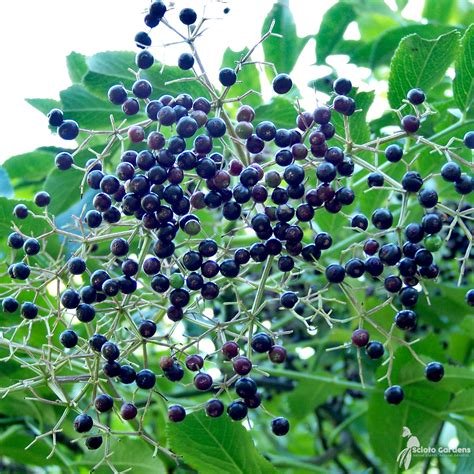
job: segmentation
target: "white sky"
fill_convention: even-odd
[[[50,133],[45,117],[26,103],[25,98],[59,98],[59,91],[70,86],[65,59],[72,50],[88,55],[107,50],[135,50],[133,39],[136,32],[144,29],[143,14],[151,0],[23,0],[2,2],[0,9],[0,27],[1,61],[3,73],[0,77],[2,112],[0,116],[2,143],[0,150],[0,163],[12,155],[34,150],[38,146],[51,145],[64,146],[65,142]],[[223,19],[209,22],[209,29],[196,45],[208,71],[215,77],[220,65],[223,52],[228,46],[237,51],[253,44],[259,39],[262,22],[274,2],[270,0],[230,0],[222,4],[215,0],[175,0],[176,9],[167,16],[174,26],[180,25],[177,15],[181,8],[193,6],[200,16],[204,4],[208,4],[206,16],[219,17]],[[315,34],[318,30],[324,12],[336,2],[332,0],[290,0],[290,6],[296,21],[298,34],[302,36]],[[325,74],[325,70],[314,66],[314,40],[311,40],[303,52],[292,78],[307,97],[307,104],[315,103],[314,93],[305,87],[308,81]],[[333,64],[341,75],[350,74],[359,87],[369,71],[357,70],[352,66],[347,67],[344,57],[334,58]],[[177,54],[187,50],[184,45],[164,51],[162,47],[154,51],[155,57],[171,64],[176,64]],[[174,34],[162,25],[155,29],[152,34],[154,45],[177,40]],[[405,11],[412,18],[419,17],[420,6],[423,2],[411,0]],[[357,37],[357,28],[350,28],[348,32],[353,38]],[[230,7],[230,13],[226,15],[221,14],[225,6]]]

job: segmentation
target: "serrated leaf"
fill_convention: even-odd
[[[446,412],[459,414],[465,416],[474,416],[474,407],[473,403],[474,397],[474,388],[469,388],[471,389],[464,390],[457,394],[455,398],[451,402]]]
[[[420,87],[426,92],[442,79],[447,69],[454,60],[459,46],[459,31],[453,31],[433,40],[425,40],[417,34],[410,35],[402,40],[391,62],[390,69],[388,97],[391,107],[398,108],[409,90],[414,87]]]
[[[7,171],[13,183],[17,185],[25,182],[29,183],[34,182],[43,182],[48,173],[54,168],[54,157],[60,150],[54,147],[42,147],[30,152],[14,156],[6,160],[3,165]]]
[[[0,196],[6,197],[8,198],[13,197],[14,192],[13,189],[9,176],[6,170],[3,166],[0,166]]]
[[[417,436],[422,446],[427,446],[440,423],[445,420],[442,414],[450,402],[450,392],[438,389],[439,384],[430,383],[424,379],[422,366],[414,360],[406,348],[402,347],[395,352],[392,375],[392,383],[401,385],[405,394],[404,400],[398,405],[390,405],[384,399],[382,392],[387,387],[386,382],[376,384],[379,391],[374,392],[369,400],[369,405],[367,423],[370,441],[375,454],[384,464],[386,473],[398,472],[397,457],[406,445],[406,439],[402,435],[405,426],[413,435]],[[426,343],[417,348],[417,352],[428,353],[432,352],[432,343]],[[386,372],[386,367],[380,367],[376,375],[380,376]],[[414,380],[413,373],[417,376],[421,375],[422,380]],[[412,466],[420,459],[415,457],[412,461]]]
[[[273,63],[279,73],[291,73],[295,65],[300,54],[309,38],[310,37],[301,38],[297,36],[296,27],[289,5],[288,0],[281,0],[275,3],[265,19],[262,28],[262,35],[268,31],[273,20],[276,20],[272,32],[283,36],[281,37],[271,36],[264,41],[263,46],[265,61]]]
[[[135,76],[127,69],[135,67],[135,57],[134,53],[126,51],[109,51],[99,53],[87,58],[87,63],[88,71],[83,79],[83,83],[89,91],[101,97],[106,97],[107,91],[112,85],[123,84],[127,89],[131,89]],[[207,90],[196,81],[188,81],[184,83],[176,82],[171,84],[165,85],[166,82],[182,78],[189,78],[194,76],[190,71],[184,71],[177,67],[173,66],[162,66],[160,63],[156,62],[151,68],[141,72],[141,77],[150,81],[153,87],[153,97],[157,98],[161,95],[166,94],[177,95],[185,91],[193,97],[203,96],[208,97]]]
[[[220,474],[224,472],[231,474],[269,474],[275,472],[273,466],[256,450],[250,435],[240,423],[231,421],[227,416],[212,419],[201,412],[188,415],[182,423],[176,424],[170,423],[168,427],[169,443],[174,452],[183,457],[184,461],[198,471],[208,474]]]
[[[454,27],[447,25],[428,24],[424,25],[420,24],[414,24],[386,30],[382,30],[380,36],[370,43],[370,67],[375,68],[379,66],[389,64],[393,57],[395,51],[404,37],[417,33],[421,38],[428,39],[435,39],[444,34],[453,31]]]
[[[317,407],[323,403],[329,398],[343,393],[345,389],[336,384],[329,382],[321,382],[317,383],[309,380],[304,380],[299,382],[296,388],[289,393],[288,402],[292,415],[297,418],[301,418],[313,411]]]
[[[406,445],[406,439],[402,435],[404,427],[408,428],[412,434],[418,438],[422,446],[428,446],[432,437],[439,425],[443,420],[436,415],[441,411],[445,409],[449,401],[449,393],[430,388],[408,387],[405,390],[405,400],[399,405],[391,405],[387,403],[381,393],[374,393],[369,400],[368,419],[368,427],[370,442],[375,455],[383,462],[385,473],[398,473],[397,457]],[[413,456],[411,466],[415,465],[420,459]]]
[[[33,433],[28,433],[24,425],[17,425],[9,426],[0,436],[0,451],[2,455],[13,460],[18,463],[34,466],[48,466],[57,465],[64,466],[64,462],[60,456],[56,455],[51,459],[46,459],[52,448],[44,442],[35,443],[27,452],[25,448],[34,438]]]
[[[243,66],[238,75],[238,82],[230,89],[228,97],[238,97],[250,90],[261,92],[261,87],[259,75],[259,72],[255,64],[248,64]],[[222,63],[222,67],[227,67],[234,68],[239,60],[241,60],[244,55],[248,53],[248,47],[239,52],[233,51],[229,48],[227,48],[223,56]],[[250,94],[245,99],[245,103],[255,107],[262,103],[262,99],[260,95],[256,94]]]
[[[41,112],[46,115],[51,109],[56,108],[61,108],[61,102],[53,99],[33,98],[27,99],[24,100],[35,108]]]
[[[458,106],[462,112],[466,111],[473,106],[474,94],[474,25],[471,25],[465,33],[461,41],[461,49],[457,59],[455,67],[456,75],[453,81],[453,89],[454,97]]]
[[[103,100],[92,94],[84,87],[84,86],[76,84],[60,92],[62,108],[66,117],[71,118],[77,121],[80,127],[85,128],[94,129],[111,128],[110,119],[110,115],[119,113],[123,116],[120,107],[115,106],[105,99]],[[141,116],[138,114],[132,118],[135,120]]]
[[[277,127],[290,128],[294,128],[296,123],[297,112],[292,102],[282,97],[274,97],[268,103],[258,106],[255,110],[256,118],[259,122],[267,120],[273,122]]]
[[[353,5],[345,2],[338,2],[333,6],[324,14],[319,31],[316,36],[316,56],[317,64],[324,64],[327,57],[337,50],[337,45],[342,39],[348,25],[356,19],[356,13]]]
[[[375,95],[373,91],[369,92],[353,92],[349,95],[356,101],[356,112],[351,116],[349,118],[349,127],[353,143],[362,144],[366,142],[370,139],[370,129],[366,119],[367,113],[374,99]],[[344,125],[342,115],[334,111],[331,120],[339,134],[344,134]]]
[[[131,438],[117,438],[111,442],[110,451],[112,454],[109,459],[115,468],[119,471],[123,471],[129,469],[132,474],[164,474],[168,471],[159,457],[153,457],[153,451],[145,441]],[[103,458],[103,448],[93,452],[89,452],[86,456],[82,456],[80,460],[71,464],[76,468],[88,466],[89,470],[97,464]],[[104,463],[101,467],[93,472],[100,474],[110,473],[110,467]]]
[[[86,56],[80,53],[75,52],[71,52],[66,59],[68,71],[71,81],[75,84],[80,84],[84,76],[87,72]]]
[[[457,0],[425,0],[424,8],[422,14],[423,17],[431,21],[441,23],[449,23],[455,10]]]

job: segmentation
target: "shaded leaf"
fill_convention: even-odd
[[[84,77],[83,82],[86,88],[91,92],[101,97],[105,97],[107,91],[112,85],[123,84],[127,89],[131,89],[135,76],[127,69],[135,66],[135,57],[134,53],[126,51],[109,51],[96,54],[87,58],[87,63],[88,71]],[[207,90],[196,81],[186,82],[184,86],[181,82],[165,85],[165,83],[176,79],[193,77],[192,73],[173,66],[164,66],[157,62],[149,69],[141,72],[141,77],[150,81],[153,86],[153,98],[165,94],[177,95],[185,89],[187,93],[194,97],[201,96],[208,96]]]
[[[257,92],[261,92],[261,87],[258,68],[255,64],[248,64],[243,66],[238,75],[238,82],[230,89],[228,97],[239,97],[249,90],[253,90]],[[244,55],[248,53],[248,47],[239,52],[233,51],[229,48],[227,48],[223,56],[222,67],[229,67],[234,68],[239,60],[241,60]],[[245,103],[254,107],[262,103],[262,99],[260,95],[256,94],[250,94],[245,99]]]
[[[421,38],[428,39],[434,39],[443,34],[453,31],[454,27],[446,25],[426,24],[427,25],[416,24],[405,26],[384,31],[381,35],[370,44],[370,60],[369,65],[373,68],[390,63],[394,54],[402,39],[411,34],[417,33]]]
[[[272,9],[267,16],[262,27],[262,35],[268,31],[273,20],[276,20],[272,32],[283,36],[280,37],[271,36],[264,41],[263,46],[265,61],[273,63],[279,73],[291,73],[301,52],[309,38],[310,37],[301,38],[297,36],[296,27],[289,5],[288,0],[281,0],[273,5]]]
[[[471,25],[464,35],[461,41],[461,49],[455,65],[456,75],[453,81],[453,91],[456,102],[461,111],[466,111],[472,107],[474,96],[474,25]]]
[[[1,166],[0,167],[0,196],[9,197],[13,197],[14,192],[13,189],[9,176],[5,168]]]
[[[165,474],[167,471],[163,463],[159,457],[153,457],[153,451],[145,441],[131,438],[116,438],[111,441],[110,452],[113,453],[109,458],[111,462],[117,470],[122,471],[130,469],[133,474]],[[92,468],[103,458],[103,448],[93,452],[88,452],[87,456],[83,456],[79,461],[72,463],[74,467],[85,467]],[[99,468],[93,472],[101,474],[110,473],[110,467],[104,464]]]
[[[34,182],[42,182],[48,174],[54,167],[54,157],[60,150],[54,147],[42,147],[30,152],[14,156],[6,160],[3,165],[7,171],[13,183],[17,185],[25,182],[29,183]]]
[[[410,35],[402,40],[393,57],[390,68],[388,97],[390,104],[393,108],[398,108],[409,90],[414,87],[420,87],[426,92],[442,79],[447,69],[453,61],[457,53],[459,44],[459,31],[453,31],[433,40],[425,40],[417,34]]]
[[[272,121],[277,127],[290,128],[294,128],[296,123],[297,112],[292,102],[287,99],[280,97],[273,97],[268,103],[258,106],[255,110],[258,122],[267,120]]]
[[[445,23],[449,23],[456,8],[457,0],[425,0],[425,3],[422,15],[427,19],[434,22]]]
[[[75,52],[71,52],[66,58],[68,71],[70,78],[73,83],[81,83],[83,78],[87,71],[87,67],[86,58],[83,54]]]
[[[316,59],[318,64],[324,64],[327,57],[337,51],[338,42],[341,41],[348,25],[356,19],[356,13],[353,5],[345,2],[338,2],[333,6],[324,14],[318,34],[316,36]]]
[[[304,380],[299,382],[296,388],[289,393],[288,402],[292,415],[297,418],[301,418],[312,411],[320,405],[326,402],[328,398],[338,395],[344,392],[344,388],[336,384],[329,382],[317,382],[309,380]],[[323,377],[326,374],[322,373]]]
[[[182,423],[178,424],[169,423],[168,427],[169,441],[171,448],[179,455],[183,457],[184,461],[198,471],[208,474],[220,474],[224,472],[231,474],[262,474],[275,472],[271,464],[260,455],[254,446],[250,435],[240,423],[231,421],[229,417],[210,418],[201,412],[188,415]]]

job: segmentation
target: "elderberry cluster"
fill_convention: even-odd
[[[78,413],[73,422],[77,433],[88,433],[100,425],[91,415],[115,411],[124,420],[134,420],[152,398],[162,378],[178,384],[191,375],[196,393],[209,393],[207,400],[195,406],[169,405],[168,416],[172,422],[182,422],[188,412],[203,409],[210,418],[226,414],[233,420],[242,420],[264,403],[257,382],[267,366],[287,363],[287,351],[282,345],[285,335],[263,324],[265,291],[278,299],[280,310],[299,317],[308,328],[316,315],[331,323],[338,322],[323,308],[319,314],[313,303],[328,307],[326,290],[352,296],[352,280],[368,281],[382,289],[396,308],[392,323],[403,331],[414,331],[418,318],[416,307],[424,281],[437,279],[443,269],[435,254],[447,240],[446,261],[471,251],[464,229],[473,230],[467,218],[459,226],[456,216],[473,208],[466,204],[440,207],[439,195],[417,171],[407,170],[399,182],[358,156],[357,148],[332,121],[336,115],[345,122],[358,111],[350,79],[340,78],[334,82],[330,103],[296,113],[295,128],[278,128],[270,121],[260,121],[253,107],[242,104],[231,118],[214,96],[192,97],[189,93],[155,96],[151,82],[138,76],[154,65],[149,32],[136,34],[138,74],[130,90],[120,83],[108,89],[108,99],[132,122],[122,130],[120,162],[113,168],[101,153],[80,166],[73,151],[61,151],[55,158],[56,167],[66,173],[72,168],[83,170],[88,187],[93,191],[92,204],[75,225],[78,234],[56,228],[47,211],[51,198],[45,191],[37,194],[34,201],[57,234],[80,243],[51,277],[64,283],[55,311],[32,300],[19,301],[17,289],[1,300],[4,312],[18,312],[28,322],[60,316],[56,325],[64,329],[56,336],[66,356],[96,360],[98,375],[80,372],[96,384],[104,378],[117,389],[109,394],[104,383],[88,408],[87,402],[77,404],[90,412]],[[425,95],[421,89],[408,90],[406,105],[413,113],[401,116],[397,138],[366,143],[364,150],[383,155],[388,163],[401,162],[405,156],[402,140],[414,138],[423,124]],[[19,227],[7,238],[16,258],[7,270],[11,278],[35,288],[35,279],[40,271],[34,257],[47,250],[48,235],[26,236]],[[360,212],[346,216],[345,210],[360,198],[351,186],[355,172],[366,171],[366,189],[376,192],[391,186],[403,198],[402,213],[396,216],[388,207],[378,207],[369,217]],[[343,214],[354,236],[360,236],[351,258],[334,248],[333,235],[319,227],[319,215]],[[383,358],[387,342],[372,340],[365,326],[372,324],[368,315],[360,314],[360,326],[352,332],[351,343],[371,359]],[[199,325],[215,337],[218,348],[206,354],[199,350],[199,335],[183,345],[173,338],[173,331],[184,322]],[[473,191],[473,179],[452,159],[440,169],[440,175],[462,198]],[[87,132],[56,108],[48,114],[49,123],[67,141]],[[316,270],[319,291],[293,291],[287,283],[307,269]],[[233,298],[237,308],[248,291],[252,294],[252,309],[241,307],[230,318],[220,318],[217,302]],[[155,0],[144,19],[150,30],[167,21],[165,3]],[[238,78],[239,66],[221,69],[218,82],[231,91]],[[288,74],[277,74],[272,83],[275,94],[287,94],[294,85]],[[424,366],[426,378],[434,383],[443,379],[444,367],[435,360]],[[388,404],[399,404],[405,396],[402,387],[390,383],[384,394]],[[270,427],[275,435],[284,435],[290,430],[287,418],[273,417]],[[198,18],[193,8],[181,10],[179,20],[191,30]],[[408,203],[422,207],[424,216],[419,221],[405,222]],[[193,69],[196,59],[194,53],[182,53],[177,64],[183,70]],[[15,219],[33,219],[27,206],[19,203],[14,210]],[[94,434],[85,439],[89,450],[102,446],[102,435]],[[308,319],[298,315],[297,305],[306,305],[314,310]],[[107,259],[93,257],[100,244],[108,246]],[[465,134],[463,146],[474,149],[474,132]],[[214,378],[206,369],[218,367],[226,377]],[[474,307],[474,289],[467,292],[466,302]],[[205,308],[214,308],[214,318],[201,316]],[[142,348],[145,355],[138,360],[134,353]],[[137,114],[145,120],[132,121]],[[128,334],[119,329],[126,324]]]

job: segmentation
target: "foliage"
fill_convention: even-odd
[[[359,110],[350,117],[332,114],[337,133],[329,145],[343,145],[355,164],[355,172],[343,182],[356,192],[357,201],[336,215],[318,208],[314,228],[305,228],[304,243],[309,245],[317,231],[330,232],[335,243],[317,262],[305,263],[304,271],[283,276],[274,269],[272,257],[264,264],[254,264],[236,284],[217,277],[223,293],[210,303],[194,299],[184,321],[173,323],[166,319],[164,300],[151,291],[149,277],[140,296],[143,311],[127,298],[119,312],[113,304],[101,306],[98,327],[76,323],[69,311],[60,316],[59,293],[76,282],[60,270],[73,253],[87,257],[89,272],[110,263],[109,239],[129,232],[131,227],[120,223],[105,232],[88,233],[73,221],[82,221],[97,192],[83,183],[93,157],[110,173],[117,168],[130,125],[148,121],[143,109],[124,123],[120,110],[106,99],[106,90],[118,83],[130,90],[136,78],[128,70],[135,62],[135,52],[100,52],[89,57],[73,52],[66,59],[72,86],[60,92],[60,100],[30,98],[27,102],[45,114],[59,107],[68,119],[77,120],[83,130],[111,130],[111,116],[114,133],[91,133],[85,146],[74,152],[74,167],[64,172],[53,166],[59,148],[45,147],[6,160],[0,168],[0,298],[15,294],[20,301],[34,300],[45,317],[28,322],[15,313],[0,312],[0,396],[0,472],[87,472],[98,464],[98,472],[131,468],[131,472],[216,473],[399,472],[397,456],[407,443],[402,430],[407,426],[424,447],[447,442],[445,433],[456,431],[461,447],[473,446],[472,312],[463,297],[472,285],[472,207],[455,190],[438,175],[442,165],[453,156],[465,172],[472,172],[472,151],[461,145],[462,136],[474,129],[473,91],[474,11],[467,1],[425,0],[423,25],[404,18],[405,0],[398,0],[395,13],[382,0],[341,0],[327,10],[316,34],[316,64],[327,65],[333,55],[346,55],[351,64],[371,69],[370,81],[381,81],[391,109],[369,122],[367,116],[376,94],[355,88],[350,94]],[[108,378],[99,376],[99,359],[64,358],[58,335],[68,325],[76,330],[84,347],[95,329],[107,329],[108,337],[126,340],[135,336],[137,324],[146,317],[159,323],[160,342],[148,345],[149,366],[159,373],[159,360],[173,350],[181,359],[187,349],[174,331],[179,327],[193,353],[197,340],[219,349],[224,339],[238,339],[250,355],[246,337],[270,327],[291,355],[280,369],[255,353],[257,383],[263,388],[265,409],[251,417],[253,429],[249,430],[225,416],[216,419],[205,416],[202,409],[209,396],[188,389],[193,380],[188,372],[180,385],[161,377],[149,398],[126,386],[120,394]],[[402,196],[400,181],[408,168],[419,172],[441,196],[438,209],[450,219],[443,235],[448,249],[435,253],[443,272],[437,281],[424,280],[417,308],[421,320],[415,332],[405,333],[391,324],[399,302],[372,279],[329,286],[321,274],[327,265],[356,255],[367,235],[348,228],[348,217],[359,211],[369,217],[376,208],[387,207],[400,222],[395,236],[401,243],[404,224],[421,221],[424,210]],[[264,102],[260,93],[274,76],[274,69],[253,64],[243,65],[238,82],[220,97],[240,97],[252,88],[254,92],[242,101],[255,107],[257,121],[271,121],[279,128],[294,128],[298,107],[295,91]],[[310,37],[299,38],[288,1],[277,2],[262,22],[262,36],[272,30],[263,43],[265,62],[272,63],[278,73],[291,73]],[[109,413],[98,416],[94,429],[105,437],[104,449],[91,453],[71,424],[77,413],[89,409],[79,395],[95,396],[97,390],[109,391],[116,401],[133,399],[148,416],[129,423]],[[156,64],[139,75],[152,83],[154,96],[183,93],[211,98],[215,87],[176,66]],[[27,259],[33,269],[53,269],[52,277],[45,271],[32,286],[10,280],[7,268],[17,255],[6,243],[12,225],[26,237],[46,235],[41,253]],[[256,236],[238,234],[237,224],[223,220],[219,212],[206,209],[194,212],[200,220],[202,235],[214,236],[220,247],[250,247]],[[371,331],[371,339],[385,341],[389,364],[368,358],[348,342],[361,323]],[[231,158],[249,159],[240,140],[227,137],[214,143],[228,163]],[[399,131],[399,119],[410,111],[423,116],[421,133],[413,138]],[[438,458],[449,472],[473,472],[473,456]],[[445,365],[445,378],[435,385],[424,378],[422,366],[434,359]],[[286,438],[275,438],[269,429],[270,415],[287,417],[292,428]],[[138,240],[131,239],[130,251],[141,264],[150,244],[149,235],[137,230]],[[385,143],[397,140],[405,148],[402,162],[390,163],[382,157]],[[392,383],[405,387],[405,401],[399,405],[386,404],[382,393]],[[428,107],[413,108],[405,99],[408,89],[420,86],[427,95]],[[189,410],[184,422],[172,423],[167,418],[168,405],[180,403]],[[225,50],[222,67],[238,67],[251,49],[236,52]],[[300,305],[290,310],[279,305],[282,288],[299,293]],[[233,318],[251,312],[258,321],[238,328],[241,334],[227,331]],[[327,93],[338,72],[334,70],[328,77],[307,78],[317,89]],[[138,369],[145,363],[140,344],[128,347],[127,359]],[[367,190],[367,174],[376,170],[386,178],[384,188]],[[47,213],[32,202],[35,194],[44,188],[52,197]],[[35,216],[21,221],[12,216],[15,205],[24,203]],[[346,40],[343,33],[356,21],[362,39]],[[222,110],[233,118],[239,101],[229,101]],[[230,377],[230,362],[209,362]],[[182,234],[175,243],[181,249],[196,242]],[[86,370],[97,377],[95,386],[80,378]],[[118,311],[123,317],[118,327],[106,327]],[[416,470],[431,458],[413,458]],[[317,187],[313,171],[306,184]],[[50,370],[62,366],[59,376]],[[140,151],[143,144],[130,145]]]

